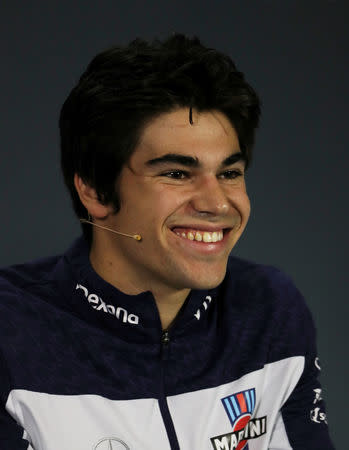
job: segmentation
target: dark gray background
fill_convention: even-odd
[[[1,151],[0,180],[1,239],[0,265],[8,265],[63,251],[80,232],[59,172],[57,119],[61,105],[87,64],[96,53],[113,44],[125,44],[138,36],[145,38],[164,37],[175,31],[199,36],[204,44],[229,54],[261,96],[263,103],[263,116],[255,150],[255,160],[247,176],[248,188],[252,204],[252,213],[248,227],[234,251],[239,256],[277,266],[289,274],[307,299],[318,329],[318,346],[323,369],[321,379],[325,389],[331,434],[337,448],[348,448],[346,423],[348,403],[346,377],[348,373],[347,352],[348,332],[347,320],[348,186],[348,99],[349,9],[347,1],[247,1],[221,1],[216,4],[200,1],[147,2],[135,1],[24,1],[10,0],[0,3],[1,97],[0,113]]]

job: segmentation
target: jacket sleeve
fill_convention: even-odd
[[[321,370],[316,348],[316,332],[312,316],[302,295],[290,280],[284,293],[288,300],[288,305],[284,315],[285,319],[279,325],[277,338],[279,342],[283,342],[286,349],[294,354],[304,356],[304,367],[303,372],[297,384],[289,397],[281,408],[269,444],[269,450],[331,450],[335,448],[329,436],[328,425],[322,389],[318,379]]]
[[[318,366],[318,358],[309,358],[305,362],[305,368],[303,374],[294,390],[282,408],[279,414],[270,443],[269,449],[306,450],[314,449],[319,450],[332,450],[335,448],[329,436],[327,419],[324,401],[322,397],[322,388],[317,378],[319,370],[316,366]]]
[[[8,414],[6,410],[2,407],[0,411],[0,450],[34,450],[26,439],[26,434],[22,427],[16,423],[16,421]]]
[[[25,431],[9,413],[6,409],[6,403],[11,388],[11,384],[6,365],[0,350],[0,450],[34,450],[27,439],[28,437]]]

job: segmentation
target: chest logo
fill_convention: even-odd
[[[93,446],[93,450],[130,450],[130,447],[124,442],[120,439],[115,437],[107,437],[109,438],[104,438],[99,441]]]
[[[259,418],[252,418],[255,409],[256,401],[256,392],[254,387],[228,396],[221,399],[221,401],[232,426],[232,431],[228,433],[210,438],[214,450],[248,450],[247,443],[248,439],[258,438],[260,436],[266,433],[267,425],[267,420],[266,416]]]
[[[121,307],[116,307],[110,304],[106,304],[98,295],[93,293],[89,293],[88,289],[84,286],[80,284],[77,284],[75,290],[82,290],[85,296],[92,307],[98,311],[102,311],[109,314],[113,315],[124,323],[128,323],[138,325],[139,323],[139,316],[134,314],[130,314],[127,310]]]

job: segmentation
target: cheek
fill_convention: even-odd
[[[165,224],[168,218],[175,214],[183,205],[184,197],[180,195],[174,195],[174,193],[165,190],[159,195],[158,193],[152,196],[151,207],[154,222],[157,221],[162,223],[160,224]]]
[[[249,218],[251,211],[251,206],[249,198],[246,192],[247,191],[242,191],[236,196],[232,199],[232,203],[238,211],[241,217],[242,225],[246,225],[247,222]]]
[[[166,221],[167,218],[183,204],[183,195],[178,195],[178,193],[166,188],[166,186],[158,186],[136,183],[133,187],[125,192],[124,212],[126,217],[133,217],[142,222],[143,226],[148,230],[153,229],[155,224],[160,224]]]
[[[162,210],[166,215],[166,212],[171,213],[185,203],[186,199],[188,196],[183,189],[175,188],[173,186],[169,186],[165,184],[158,184],[147,190],[148,189],[144,190],[147,192],[149,200],[153,208],[157,210],[157,211]]]
[[[249,217],[251,212],[251,204],[249,198],[247,194],[245,194],[245,199],[244,204],[246,219],[247,221]]]

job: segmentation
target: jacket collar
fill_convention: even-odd
[[[158,343],[162,333],[160,318],[155,300],[151,291],[145,291],[137,295],[130,295],[126,294],[107,282],[94,271],[89,258],[89,247],[86,239],[82,236],[77,239],[61,259],[57,267],[55,277],[61,279],[60,286],[65,290],[64,297],[70,299],[74,313],[96,326],[107,329],[123,338],[139,341],[145,338]],[[191,326],[196,327],[200,321],[205,321],[207,316],[206,312],[210,307],[212,302],[217,296],[220,286],[209,290],[191,290],[179,313],[171,326],[171,333]]]

